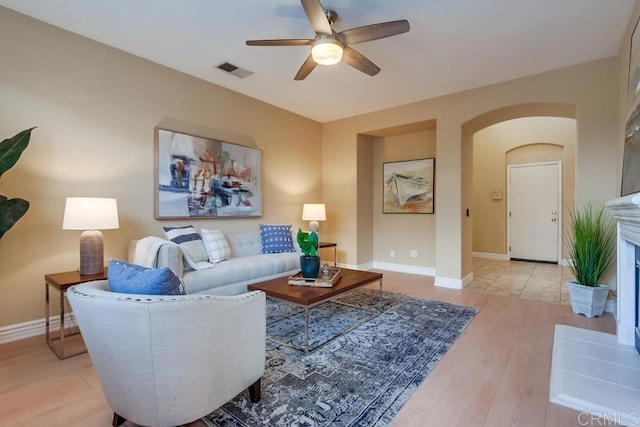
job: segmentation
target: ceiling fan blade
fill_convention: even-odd
[[[338,38],[345,44],[354,44],[388,37],[408,32],[410,28],[409,22],[406,20],[396,20],[398,21],[393,21],[369,25],[346,30],[337,34]]]
[[[349,65],[366,74],[373,76],[379,73],[382,70],[367,58],[354,49],[349,47],[350,46],[345,46],[343,52],[342,60]]]
[[[315,61],[313,59],[311,55],[310,54],[302,65],[294,78],[294,80],[302,80],[306,78],[316,66],[317,65]]]
[[[310,45],[315,41],[312,39],[274,39],[270,40],[247,40],[245,45],[252,46],[297,46]]]
[[[302,5],[307,16],[313,29],[317,33],[331,35],[332,31],[331,26],[325,14],[324,10],[322,6],[318,0],[301,0]]]

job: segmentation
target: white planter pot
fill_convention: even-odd
[[[583,314],[589,318],[593,317],[602,316],[610,287],[602,284],[596,287],[592,287],[579,284],[574,281],[566,283],[569,291],[570,299],[573,312],[577,314]]]

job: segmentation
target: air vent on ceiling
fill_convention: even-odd
[[[226,72],[239,78],[245,78],[255,73],[227,62],[224,62],[216,67]]]

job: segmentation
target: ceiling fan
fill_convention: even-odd
[[[349,65],[364,73],[373,76],[380,72],[380,68],[367,58],[354,49],[350,45],[388,37],[408,32],[410,28],[408,20],[399,20],[375,24],[354,28],[337,33],[331,28],[337,17],[336,11],[323,8],[319,0],[301,0],[302,6],[316,34],[315,39],[291,39],[249,40],[245,42],[249,46],[299,46],[308,45],[312,46],[311,52],[296,74],[294,80],[304,80],[318,64],[325,65],[336,64],[342,60]]]

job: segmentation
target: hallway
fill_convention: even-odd
[[[575,279],[568,267],[555,264],[517,261],[499,261],[475,257],[473,257],[473,281],[467,285],[464,289],[490,294],[514,296],[526,299],[552,303],[559,303],[565,305],[570,305],[568,292],[565,282]]]

